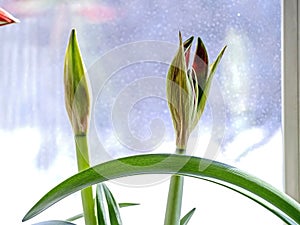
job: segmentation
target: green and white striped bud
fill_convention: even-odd
[[[75,135],[83,135],[87,133],[88,129],[90,114],[90,95],[87,74],[82,58],[79,47],[76,35],[75,29],[73,29],[71,33],[68,45],[66,52],[64,64],[64,77],[65,99],[65,104],[68,115]]]

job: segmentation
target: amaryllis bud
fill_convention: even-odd
[[[181,33],[179,33],[179,42],[180,40],[179,48],[169,68],[167,76],[167,95],[168,103],[172,118],[176,134],[176,145],[178,149],[185,149],[189,135],[188,131],[190,126],[192,122],[193,106],[193,91],[192,86],[187,74],[186,65],[186,56],[183,45],[182,40]],[[191,46],[187,46],[186,49],[187,49]]]
[[[0,26],[9,25],[7,24],[16,23],[20,21],[5,10],[4,9],[0,7]]]
[[[89,123],[90,111],[90,97],[88,85],[87,74],[81,55],[76,36],[74,28],[71,33],[68,46],[66,52],[64,66],[64,76],[65,98],[65,104],[68,115],[75,135],[83,135],[87,133]]]
[[[190,52],[193,39],[192,37],[182,43],[181,33],[179,33],[179,37],[180,43],[179,48],[169,68],[167,76],[167,98],[176,135],[176,143],[177,149],[185,149],[190,134],[197,124],[204,110],[204,109],[214,73],[226,48],[226,46],[222,49],[215,62],[210,66],[210,71],[208,71],[208,55],[204,44],[200,38],[198,38],[194,60],[190,69],[188,69],[189,65]]]

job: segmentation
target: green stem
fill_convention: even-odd
[[[171,178],[169,188],[167,204],[166,208],[164,225],[180,225],[181,208],[182,202],[183,188],[184,180],[183,176],[176,175],[172,175]],[[185,150],[183,149],[176,149],[176,153],[179,154],[185,154]]]
[[[97,225],[95,214],[94,204],[93,193],[92,187],[91,186],[82,190],[81,193],[82,203],[85,222],[86,225]],[[89,157],[88,144],[87,137],[84,133],[84,135],[75,135],[76,149],[77,162],[78,166],[78,170],[81,171],[86,169],[90,167],[89,161]]]

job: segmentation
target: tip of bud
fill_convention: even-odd
[[[76,34],[76,29],[74,28],[72,28],[71,32],[71,36],[75,36]]]
[[[77,33],[75,28],[74,27],[71,31],[70,36],[69,43],[72,45],[76,43],[77,43],[77,34],[75,33]]]
[[[186,49],[190,48],[194,39],[194,36],[192,36],[183,43],[185,49],[186,47]]]
[[[2,26],[14,23],[19,23],[20,21],[20,20],[16,18],[11,14],[2,8],[0,6],[0,26]]]
[[[182,35],[180,31],[179,32],[179,37],[180,47],[182,44]]]

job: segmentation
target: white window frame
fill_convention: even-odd
[[[282,0],[282,66],[282,86],[283,96],[282,94],[283,135],[285,174],[285,192],[299,202],[300,202],[300,143],[299,139],[300,135],[300,76],[299,71],[300,65],[299,61],[300,53],[300,24],[300,4],[298,0]]]

